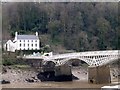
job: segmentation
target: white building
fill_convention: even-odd
[[[4,49],[8,51],[15,52],[15,50],[39,50],[40,48],[40,44],[39,46],[40,42],[38,35],[38,32],[36,32],[36,35],[18,35],[17,31],[15,34],[15,37],[13,41],[9,40],[8,40],[4,46]]]

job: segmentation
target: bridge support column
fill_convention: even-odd
[[[88,82],[91,83],[101,84],[106,83],[110,83],[111,82],[110,73],[110,69],[108,65],[107,66],[103,66],[93,67],[88,67]]]
[[[72,81],[72,75],[71,66],[66,65],[62,65],[60,66],[56,66],[55,69],[55,75],[56,81]]]

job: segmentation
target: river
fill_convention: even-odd
[[[110,84],[90,84],[86,81],[73,81],[71,82],[46,82],[32,83],[20,83],[6,84],[2,85],[3,88],[101,88],[103,86],[108,85]]]

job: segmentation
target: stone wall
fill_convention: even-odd
[[[55,76],[66,75],[71,75],[72,74],[71,67],[71,66],[66,65],[62,65],[60,66],[56,66],[55,69]]]
[[[99,66],[97,67],[88,67],[88,82],[91,83],[101,84],[104,83],[110,83],[111,81],[110,74],[110,70],[109,66]]]

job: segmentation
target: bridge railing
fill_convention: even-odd
[[[36,59],[43,59],[47,61],[53,60],[66,59],[73,59],[77,58],[82,60],[86,62],[91,65],[96,64],[98,64],[96,60],[98,60],[98,62],[102,64],[103,63],[108,63],[110,59],[112,61],[114,59],[119,59],[120,58],[119,51],[120,50],[107,50],[105,51],[93,51],[81,52],[69,53],[56,55],[50,56],[24,56],[24,58],[31,59],[31,58]]]

